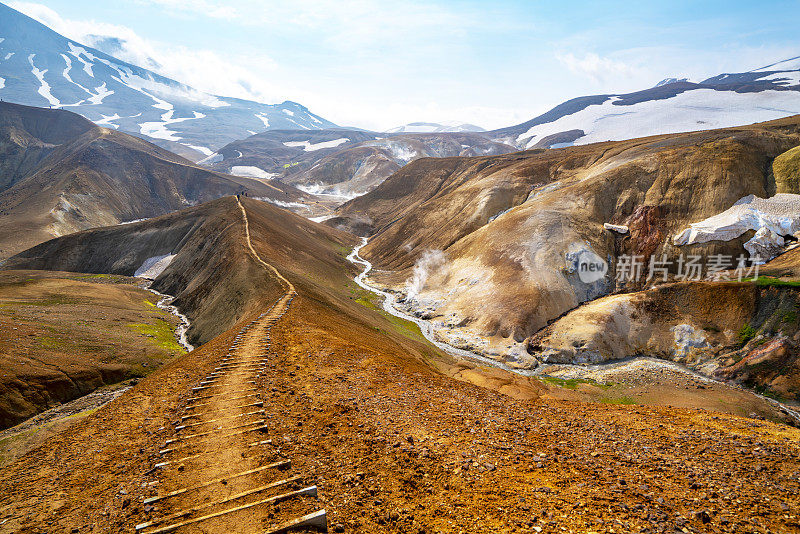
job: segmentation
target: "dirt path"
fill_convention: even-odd
[[[296,295],[294,286],[273,267],[261,258],[252,246],[246,210],[239,202],[244,228],[244,242],[255,259],[284,286],[285,292],[274,305],[240,330],[214,370],[195,387],[175,428],[177,437],[167,440],[159,454],[162,460],[153,466],[153,496],[145,500],[145,509],[150,518],[135,528],[143,534],[159,534],[169,532],[265,532],[272,533],[310,529],[327,530],[326,513],[318,507],[316,486],[307,483],[301,474],[292,472],[291,459],[281,453],[280,441],[269,435],[271,415],[265,412],[262,397],[256,385],[258,377],[272,366],[270,330],[285,314]]]

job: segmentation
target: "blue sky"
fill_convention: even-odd
[[[653,85],[665,77],[686,77],[697,80],[724,72],[740,72],[800,54],[800,0],[749,2],[738,1],[604,2],[486,1],[394,2],[359,0],[299,0],[275,2],[259,0],[119,0],[100,2],[81,0],[46,0],[39,2],[8,2],[11,6],[37,18],[67,36],[91,45],[102,36],[116,36],[125,42],[119,56],[206,91],[266,101],[295,100],[336,123],[381,130],[412,121],[462,121],[493,129],[526,120],[569,98],[589,94],[636,91]]]

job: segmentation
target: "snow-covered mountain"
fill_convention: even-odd
[[[389,129],[384,133],[433,133],[456,132],[460,133],[467,132],[483,132],[486,130],[478,126],[466,123],[451,122],[441,123],[419,122],[414,122]]]
[[[556,147],[605,141],[629,139],[659,134],[684,132],[745,125],[800,114],[800,56],[743,73],[723,74],[696,83],[674,78],[664,80],[654,87],[634,93],[578,97],[563,103],[544,114],[522,124],[489,132],[490,137],[522,148],[543,147]]]
[[[336,125],[312,113],[302,105],[288,101],[274,105],[208,94],[140,67],[119,60],[109,55],[66,38],[34,20],[0,3],[0,99],[28,105],[66,109],[78,113],[100,125],[137,135],[171,150],[196,160],[209,155],[229,142],[271,129],[315,129],[335,127]]]

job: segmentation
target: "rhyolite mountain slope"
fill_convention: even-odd
[[[376,279],[413,297],[406,302],[410,310],[432,318],[441,335],[453,343],[523,366],[537,365],[524,340],[582,302],[586,302],[615,291],[614,260],[624,254],[668,256],[673,260],[679,253],[740,254],[752,231],[736,239],[679,247],[672,240],[690,224],[720,213],[750,194],[765,198],[781,193],[799,193],[792,175],[772,170],[775,159],[791,167],[793,150],[800,144],[800,116],[751,126],[545,150],[539,149],[492,157],[423,159],[406,166],[368,194],[344,204],[327,224],[373,234],[362,254],[380,269],[393,271],[379,274]],[[609,273],[592,283],[583,283],[576,271],[576,263],[585,254],[612,261]],[[624,235],[604,228],[604,222],[626,227]]]
[[[572,99],[535,118],[521,124],[488,132],[492,137],[520,148],[557,147],[613,140],[622,140],[652,135],[694,131],[743,125],[785,117],[800,113],[800,56],[747,72],[723,74],[695,83],[675,78],[666,79],[654,87],[633,93],[585,96]]]
[[[302,105],[289,101],[273,105],[208,94],[64,37],[29,17],[0,3],[0,96],[3,100],[41,107],[65,108],[80,114],[100,125],[137,135],[196,161],[208,156],[215,150],[234,140],[269,129],[314,129],[335,127],[332,123],[312,113]]]
[[[383,135],[372,132],[334,129],[317,131],[270,131],[231,143],[201,163],[221,171],[244,175],[276,178],[310,193],[331,195],[350,198],[363,194],[376,186],[393,173],[410,162],[425,157],[439,158],[444,157],[490,155],[512,152],[516,148],[492,140],[480,133],[458,133],[450,132]]]
[[[88,228],[153,217],[227,195],[241,193],[278,202],[294,202],[310,196],[284,184],[228,175],[209,170],[134,136],[96,126],[79,115],[67,111],[36,108],[0,102],[0,168],[3,172],[0,182],[0,259],[57,236]]]

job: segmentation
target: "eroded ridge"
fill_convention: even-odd
[[[291,459],[286,457],[269,436],[269,417],[257,386],[258,377],[270,367],[271,329],[288,310],[296,294],[293,285],[274,268],[260,258],[251,244],[246,212],[239,202],[243,217],[246,244],[257,261],[283,284],[285,292],[273,306],[241,329],[233,339],[225,356],[220,359],[212,372],[192,388],[182,416],[176,421],[174,437],[166,441],[151,472],[155,479],[150,484],[153,495],[144,500],[147,520],[136,526],[136,532],[143,534],[178,532],[273,533],[308,530],[327,531],[327,518],[317,499],[317,487],[305,480],[302,473],[293,473]]]

